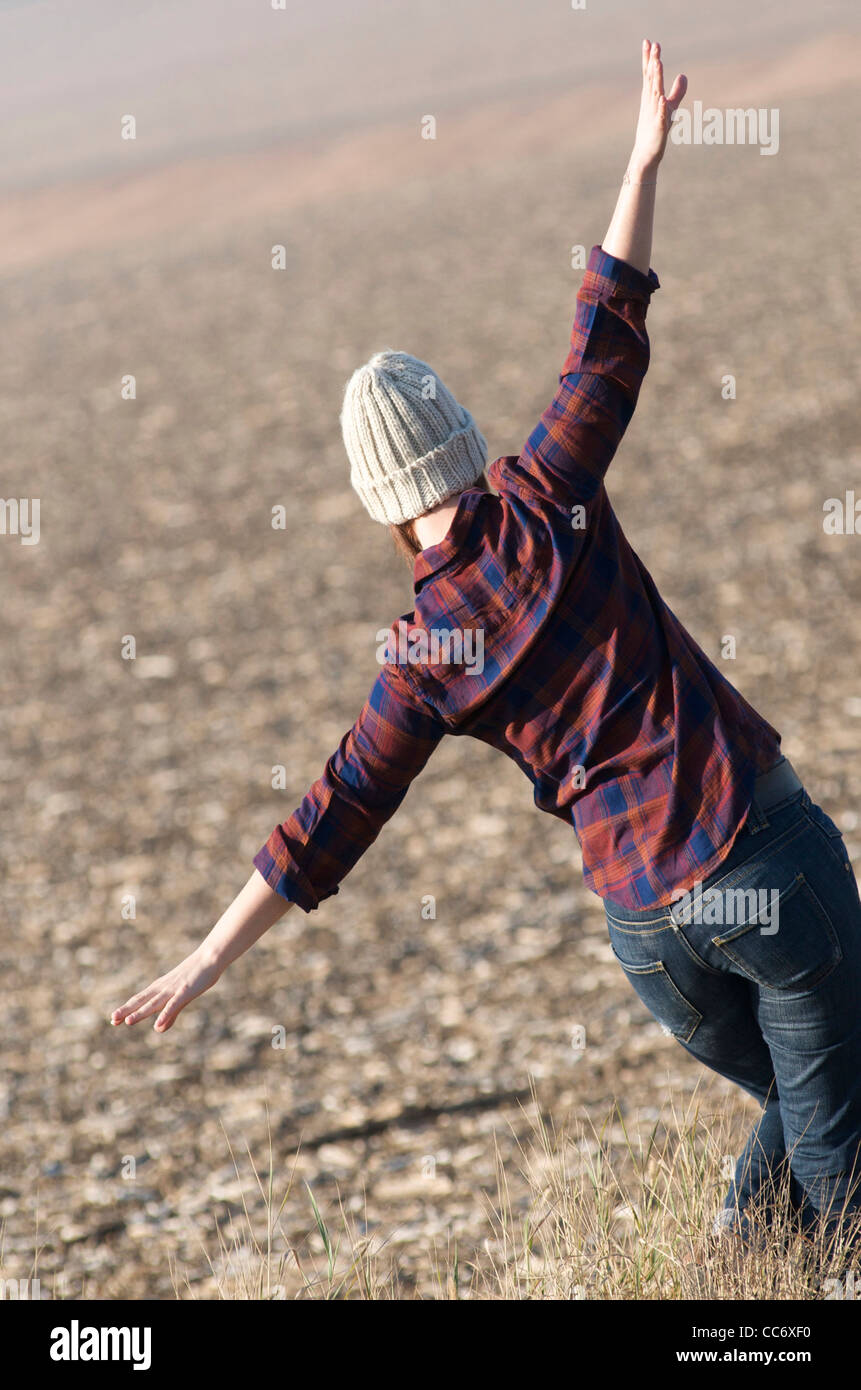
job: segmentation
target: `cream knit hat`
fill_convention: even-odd
[[[406,353],[387,349],[377,353],[353,373],[346,387],[340,419],[345,446],[351,467],[351,482],[371,516],[383,523],[400,523],[414,519],[475,482],[486,466],[487,446],[470,413],[458,403],[429,365]]]

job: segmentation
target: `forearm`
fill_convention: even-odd
[[[377,636],[391,657],[382,667],[353,727],[347,732],[294,813],[275,828],[254,857],[253,864],[269,888],[308,913],[339,891],[340,885],[402,803],[414,778],[418,776],[447,730],[441,716],[414,691],[407,678],[405,664],[397,659],[398,632],[384,629]]]
[[[654,211],[658,168],[665,150],[672,118],[687,90],[687,80],[683,73],[677,76],[668,95],[665,95],[660,45],[644,39],[642,47],[643,84],[640,109],[633,150],[611,222],[602,246],[604,251],[647,275],[650,270]]]
[[[231,903],[199,947],[201,957],[213,966],[219,973],[253,945],[293,904],[270,888],[255,867],[250,878]]]
[[[637,158],[636,150],[632,155],[602,247],[605,252],[623,261],[646,275],[650,269],[658,162],[651,163]]]

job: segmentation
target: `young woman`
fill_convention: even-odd
[[[649,266],[656,182],[672,115],[687,87],[682,75],[665,96],[659,44],[643,42],[643,89],[634,146],[607,235],[593,250],[578,298],[571,343],[554,398],[519,455],[496,459],[485,477],[486,445],[473,420],[428,366],[404,353],[379,352],[348,382],[341,419],[353,484],[372,517],[391,526],[414,569],[415,609],[395,625],[378,678],[358,719],[296,811],[259,850],[250,880],[193,955],[114,1011],[111,1022],[133,1024],[154,1014],[160,1034],[293,904],[308,912],[331,895],[401,801],[445,733],[480,738],[513,758],[533,782],[537,806],[573,825],[581,845],[586,884],[604,900],[612,948],[644,1004],[691,1054],[756,1097],[763,1107],[717,1222],[747,1236],[750,1203],[784,1174],[803,1223],[861,1206],[857,1174],[861,1122],[861,902],[842,837],[780,754],[780,737],[711,663],[667,606],[622,531],[604,487],[605,474],[635,407],[650,352],[644,317],[659,280]]]

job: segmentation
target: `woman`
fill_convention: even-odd
[[[427,365],[403,353],[379,352],[348,382],[341,419],[353,484],[372,517],[390,526],[414,568],[415,610],[392,628],[379,675],[359,718],[297,810],[259,850],[251,878],[197,951],[111,1015],[131,1025],[154,1014],[161,1033],[294,903],[307,912],[331,895],[398,806],[444,733],[477,737],[513,757],[533,782],[538,807],[573,824],[581,845],[586,884],[604,900],[613,950],[645,1005],[690,1053],[755,1096],[763,1107],[717,1222],[748,1237],[750,1203],[784,1172],[803,1222],[857,1206],[856,1160],[861,1134],[861,902],[842,838],[780,754],[780,735],[733,689],[669,610],[618,525],[603,478],[632,414],[648,363],[647,306],[659,283],[650,263],[655,187],[671,119],[688,85],[681,75],[665,97],[659,44],[643,44],[643,91],[634,147],[605,242],[592,250],[556,395],[519,455],[497,459],[485,475],[486,445],[474,422]]]

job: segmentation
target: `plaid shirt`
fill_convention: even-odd
[[[748,812],[755,776],[780,758],[780,736],[716,669],[665,603],[622,531],[605,489],[604,475],[632,416],[650,355],[645,312],[659,282],[594,246],[578,297],[571,342],[556,394],[519,455],[498,458],[487,472],[497,496],[473,488],[463,494],[446,538],[421,552],[414,566],[415,609],[392,626],[388,654],[362,711],[293,815],[274,831],[252,861],[272,889],[308,912],[332,894],[395,811],[444,734],[476,737],[512,757],[533,783],[536,806],[572,825],[581,844],[585,884],[598,895],[634,909],[664,906],[712,872],[725,857]]]

